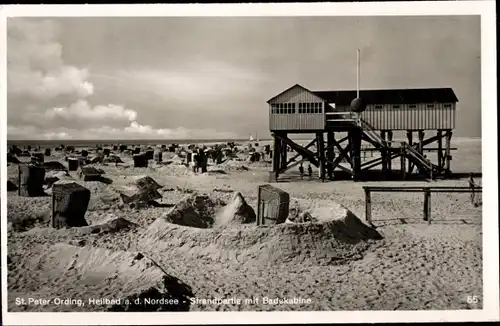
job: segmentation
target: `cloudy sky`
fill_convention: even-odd
[[[453,87],[460,101],[456,134],[460,136],[481,136],[480,78],[480,18],[471,16],[443,17],[266,17],[104,18],[8,19],[8,139],[128,139],[246,138],[251,133],[262,138],[269,137],[267,100],[287,88],[298,83],[312,90],[356,89],[356,48],[361,49],[361,88]]]

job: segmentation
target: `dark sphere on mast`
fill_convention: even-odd
[[[353,112],[359,112],[357,113],[363,112],[366,108],[366,102],[363,98],[359,97],[358,97],[351,101],[350,107]]]

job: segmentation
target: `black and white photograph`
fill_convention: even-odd
[[[485,58],[497,57],[485,44],[495,38],[485,35],[485,9],[464,12],[463,7],[447,2],[449,8],[461,8],[457,15],[440,10],[426,14],[338,14],[312,9],[280,11],[275,7],[251,14],[252,4],[232,15],[216,6],[213,14],[169,14],[168,5],[151,7],[151,15],[108,10],[94,15],[65,6],[26,15],[4,13],[6,75],[5,99],[2,168],[2,309],[13,321],[20,312],[28,321],[32,313],[70,313],[119,312],[122,323],[131,323],[128,313],[141,312],[133,321],[145,323],[151,312],[206,312],[339,312],[361,314],[367,312],[390,313],[403,311],[463,314],[465,319],[498,320],[498,242],[498,220],[497,175],[495,66],[485,66]],[[66,321],[88,325],[104,320],[77,319],[66,314]],[[494,1],[479,1],[474,8],[494,8]],[[31,323],[49,323],[48,319],[32,319]]]

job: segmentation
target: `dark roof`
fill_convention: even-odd
[[[366,101],[366,104],[406,104],[429,103],[442,103],[459,102],[452,88],[424,88],[420,89],[394,89],[372,90],[360,90],[360,97]],[[329,103],[334,103],[337,105],[349,105],[353,99],[357,98],[357,92],[352,90],[345,90],[341,91],[313,91],[312,93],[322,98]]]

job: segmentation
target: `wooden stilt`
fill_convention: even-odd
[[[283,170],[286,169],[287,165],[287,160],[288,146],[282,142],[282,151],[283,155],[282,158],[281,167]],[[283,137],[287,137],[287,133],[284,133]]]
[[[405,153],[406,149],[404,143],[401,149],[400,148],[401,152],[400,156],[401,162],[401,166],[400,170],[401,174],[401,178],[402,180],[406,180],[406,158]]]
[[[327,157],[326,157],[328,162],[327,169],[328,177],[331,181],[333,178],[333,167],[331,163],[332,161],[333,163],[335,153],[334,150],[335,133],[328,130],[327,135]]]
[[[444,166],[443,163],[442,140],[442,131],[440,130],[437,131],[438,143],[438,154],[437,152],[438,158],[438,167],[439,171],[442,171]]]
[[[423,155],[423,148],[425,144],[424,143],[424,132],[423,130],[419,130],[418,133],[419,144],[418,148],[418,152]]]
[[[384,175],[387,175],[387,151],[384,149],[381,150],[382,162],[382,171]],[[386,131],[382,130],[384,131],[381,131],[381,135],[382,140],[386,141]]]
[[[388,138],[387,140],[388,152],[386,158],[387,156],[387,163],[388,171],[389,175],[392,174],[392,164],[391,153],[392,153],[390,148],[392,147],[393,135],[393,131],[391,130],[390,129],[387,133]]]
[[[408,144],[409,146],[413,146],[413,132],[412,130],[408,130],[407,133]],[[408,174],[411,174],[413,170],[414,167],[412,162],[409,159],[408,162]]]
[[[431,193],[429,188],[425,188],[424,191],[424,195],[423,214],[423,220],[425,221],[429,221],[429,225],[430,223],[430,197]]]
[[[274,169],[275,175],[275,181],[278,181],[280,170],[280,159],[282,156],[281,152],[282,142],[280,138],[277,138],[277,136],[275,133],[275,148],[274,155],[275,171]]]
[[[351,158],[353,174],[353,180],[359,180],[361,171],[361,131],[357,130],[351,130],[353,131],[349,131],[350,138]]]
[[[325,151],[324,140],[324,136],[323,132],[320,132],[316,134],[317,140],[317,146],[319,165],[319,175],[321,180],[324,181],[325,179]]]
[[[451,145],[452,132],[451,130],[447,130],[446,139],[446,174],[451,174],[451,158],[452,160],[451,153],[451,149],[450,151]]]
[[[276,158],[278,151],[278,144],[279,140],[277,139],[275,134],[273,132],[273,142],[272,147],[273,145],[272,152],[274,155],[270,156],[272,157],[272,171],[275,172],[276,172],[277,168],[277,158]]]
[[[371,194],[370,190],[365,188],[365,218],[368,224],[371,225],[372,225],[371,206]]]

